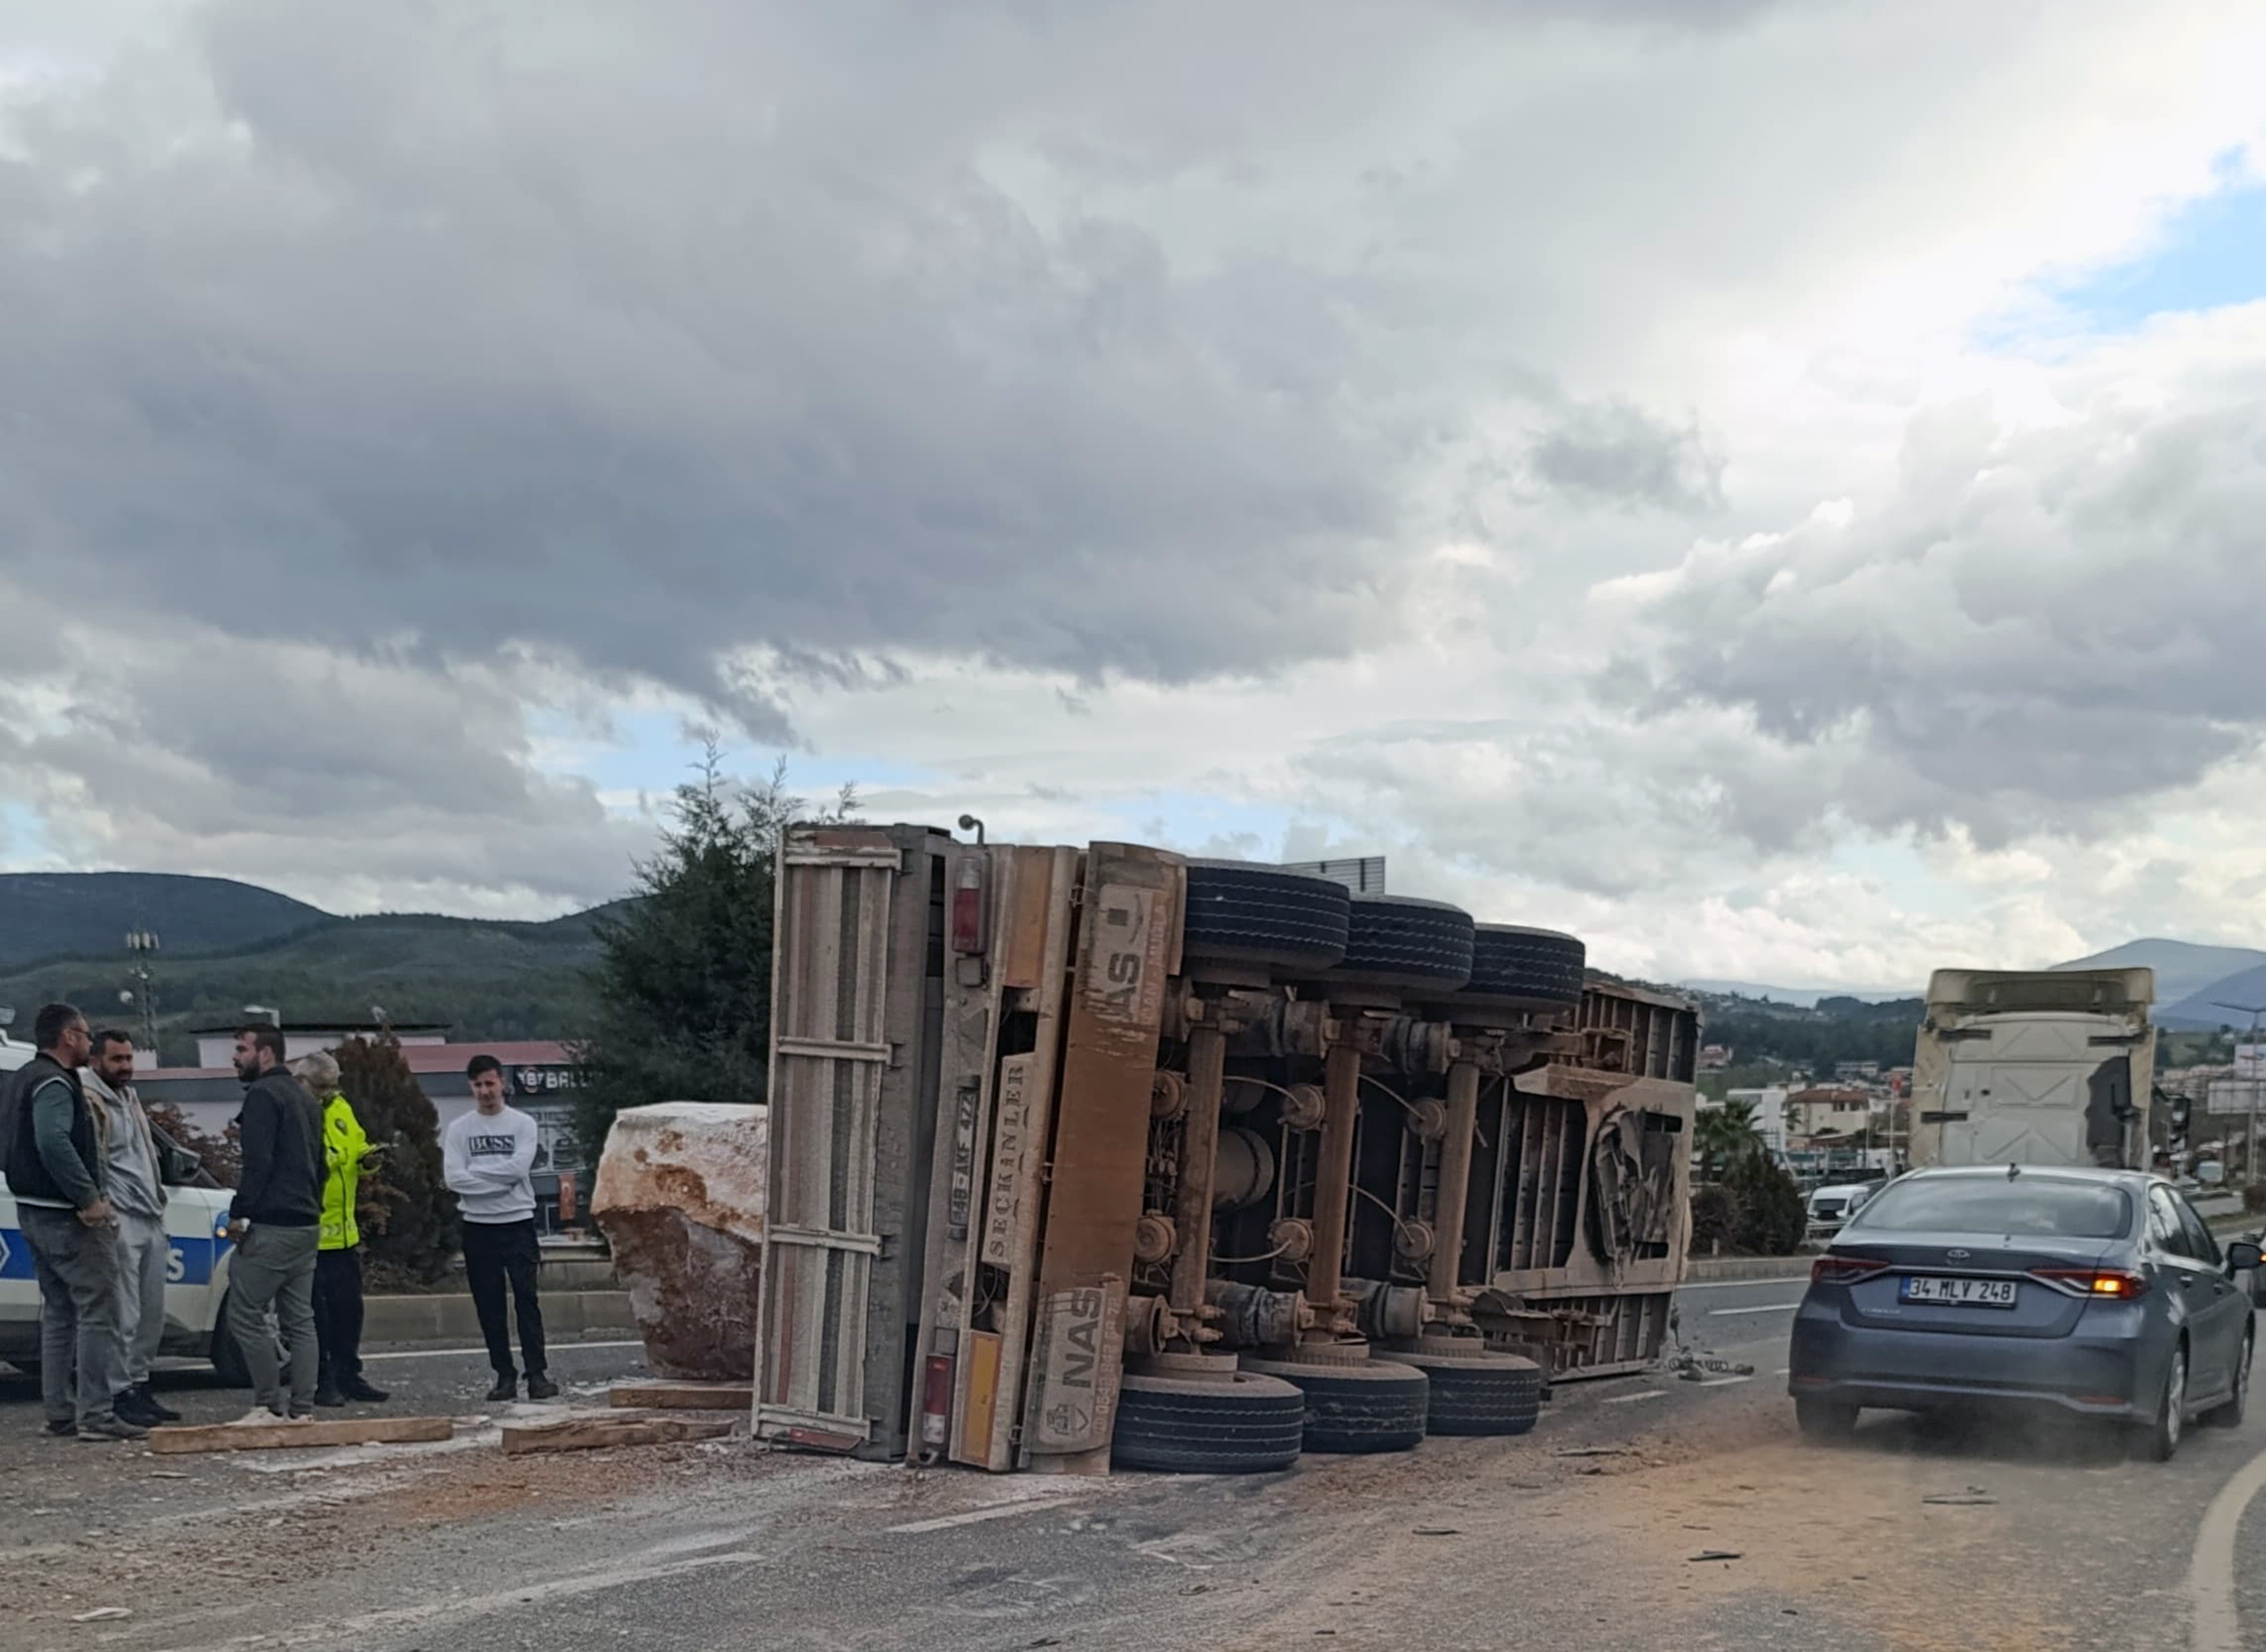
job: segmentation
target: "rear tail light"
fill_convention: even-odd
[[[1876,1259],[1846,1255],[1828,1254],[1817,1258],[1813,1264],[1810,1282],[1814,1284],[1839,1285],[1852,1284],[1885,1271],[1891,1264]]]
[[[979,854],[970,853],[962,858],[954,894],[951,912],[952,947],[954,954],[965,956],[979,955],[986,952],[983,919],[984,898],[984,861]]]
[[[954,1360],[948,1355],[932,1355],[926,1360],[924,1381],[920,1437],[925,1454],[940,1453],[947,1444],[954,1383]]]
[[[2144,1276],[2130,1270],[2115,1268],[2077,1268],[2030,1269],[2030,1276],[2072,1295],[2094,1299],[2113,1300],[2133,1300],[2144,1295],[2149,1288]]]

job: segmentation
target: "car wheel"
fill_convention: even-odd
[[[1123,1378],[1114,1429],[1112,1462],[1119,1468],[1205,1473],[1253,1473],[1278,1472],[1292,1466],[1300,1454],[1305,1413],[1305,1397],[1289,1382],[1239,1371],[1211,1378],[1127,1373]]]
[[[2204,1421],[2214,1426],[2231,1429],[2240,1427],[2244,1420],[2254,1353],[2254,1339],[2246,1334],[2240,1348],[2232,1395],[2227,1401],[2207,1414]]]
[[[1797,1398],[1795,1402],[1796,1423],[1804,1438],[1824,1442],[1846,1441],[1853,1435],[1860,1412],[1859,1407],[1818,1399]]]
[[[2138,1436],[2139,1454],[2149,1460],[2168,1462],[2175,1454],[2185,1428],[2184,1404],[2188,1374],[2188,1353],[2183,1344],[2174,1351],[2156,1417],[2150,1422],[2141,1426]]]

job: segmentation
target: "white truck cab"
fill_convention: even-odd
[[[2149,1015],[2154,990],[2152,969],[2138,969],[2017,972],[1945,969],[1933,972],[1914,1056],[1911,1161],[1913,1166],[1977,1164],[2145,1167],[2156,1034]]]

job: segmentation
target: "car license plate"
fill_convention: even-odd
[[[2015,1305],[2017,1282],[2014,1280],[1931,1276],[1906,1276],[1902,1282],[1899,1299],[1904,1302],[2009,1308]]]

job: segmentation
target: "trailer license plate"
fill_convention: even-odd
[[[2015,1305],[2017,1282],[2014,1280],[1926,1276],[1906,1276],[1902,1283],[1899,1298],[1905,1302],[2010,1308]]]

